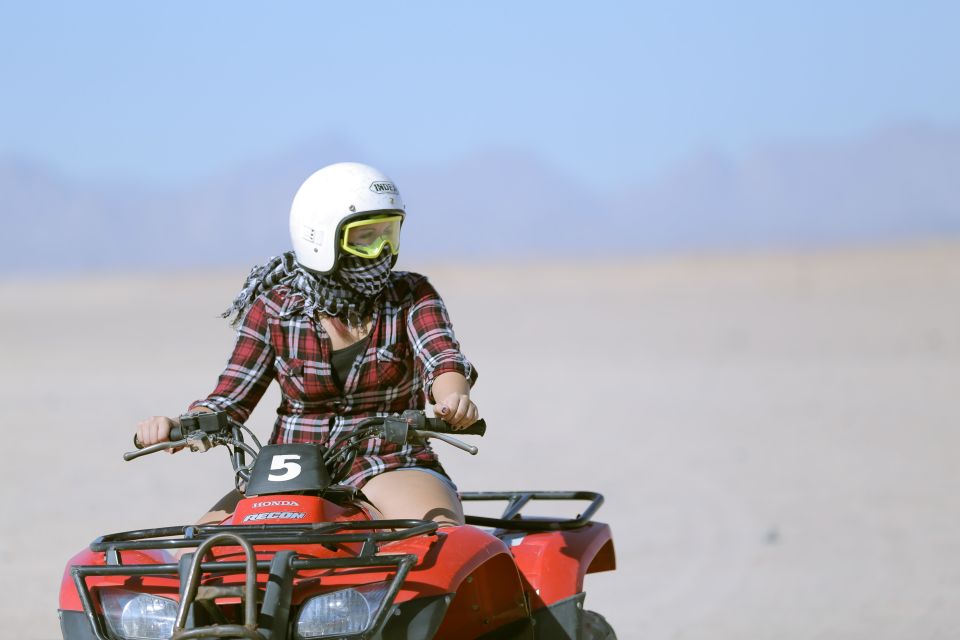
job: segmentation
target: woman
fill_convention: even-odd
[[[359,163],[337,163],[317,171],[298,189],[290,212],[290,228],[293,250],[254,268],[224,318],[234,313],[239,335],[230,360],[213,393],[190,406],[191,411],[226,411],[235,421],[245,421],[272,380],[278,380],[282,397],[270,443],[316,442],[328,446],[349,435],[363,418],[424,408],[426,401],[435,402],[434,413],[456,428],[466,428],[478,419],[477,408],[468,395],[478,373],[461,353],[442,300],[423,275],[392,271],[399,249],[399,232],[406,213],[399,193],[390,178],[373,168]],[[356,460],[345,483],[358,487],[384,518],[429,518],[444,524],[463,524],[463,514],[456,490],[428,445],[396,446],[374,439]],[[173,418],[156,416],[138,424],[138,438],[146,445],[168,440]],[[201,522],[219,521],[233,510],[238,494],[220,501]]]

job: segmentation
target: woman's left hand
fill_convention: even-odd
[[[479,417],[477,406],[470,399],[468,395],[457,393],[451,393],[444,397],[434,406],[435,414],[453,427],[461,429],[466,428],[476,422]]]

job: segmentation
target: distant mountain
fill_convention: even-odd
[[[387,167],[401,188],[409,210],[403,248],[410,256],[463,257],[530,255],[593,255],[656,252],[704,248],[789,247],[890,240],[960,233],[960,130],[909,124],[842,141],[771,146],[739,158],[702,153],[652,181],[627,184],[615,193],[595,193],[535,154],[515,149],[485,150],[442,167]],[[237,168],[186,187],[159,191],[128,184],[89,184],[61,175],[39,163],[16,158],[0,159],[0,272],[75,270],[87,268],[159,268],[253,263],[288,247],[286,216],[294,191],[311,170],[345,158],[378,164],[377,156],[333,137],[311,141],[282,155]]]
[[[891,128],[847,141],[771,146],[736,160],[718,155],[701,155],[676,168],[655,183],[639,187],[630,194],[621,194],[613,207],[619,217],[650,232],[648,247],[711,247],[802,246],[873,241],[960,233],[960,130],[915,125]]]

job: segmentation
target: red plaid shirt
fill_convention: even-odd
[[[205,399],[192,403],[191,410],[200,407],[227,411],[232,418],[244,423],[272,380],[276,379],[283,393],[270,443],[334,443],[351,433],[363,418],[397,413],[407,409],[423,409],[436,377],[449,370],[463,374],[472,386],[478,374],[461,352],[442,299],[423,275],[396,271],[373,314],[370,341],[347,375],[342,392],[333,380],[330,363],[331,341],[318,320],[303,313],[303,296],[282,285],[274,288],[257,298],[242,321],[233,353],[214,391]],[[356,460],[345,482],[360,487],[374,475],[393,469],[418,466],[443,470],[430,446],[409,445],[395,446],[373,438]]]

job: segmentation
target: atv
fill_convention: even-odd
[[[184,448],[201,452],[220,445],[229,451],[237,486],[244,494],[234,513],[220,524],[171,526],[102,535],[69,561],[63,578],[58,609],[64,640],[182,640],[202,638],[242,638],[254,640],[394,640],[490,638],[590,640],[616,638],[603,616],[584,609],[584,574],[615,569],[614,547],[609,526],[590,520],[604,500],[600,494],[584,491],[462,492],[464,506],[489,500],[506,504],[500,517],[466,515],[466,525],[443,527],[432,521],[372,519],[355,487],[339,484],[370,437],[398,444],[437,439],[475,455],[478,449],[454,437],[448,424],[414,410],[398,415],[365,419],[349,437],[327,449],[316,444],[261,445],[253,433],[221,412],[185,414],[168,441],[123,454],[126,461],[167,449]],[[556,500],[585,502],[582,512],[572,519],[525,516],[527,505]],[[480,421],[457,434],[483,435],[486,426]]]

